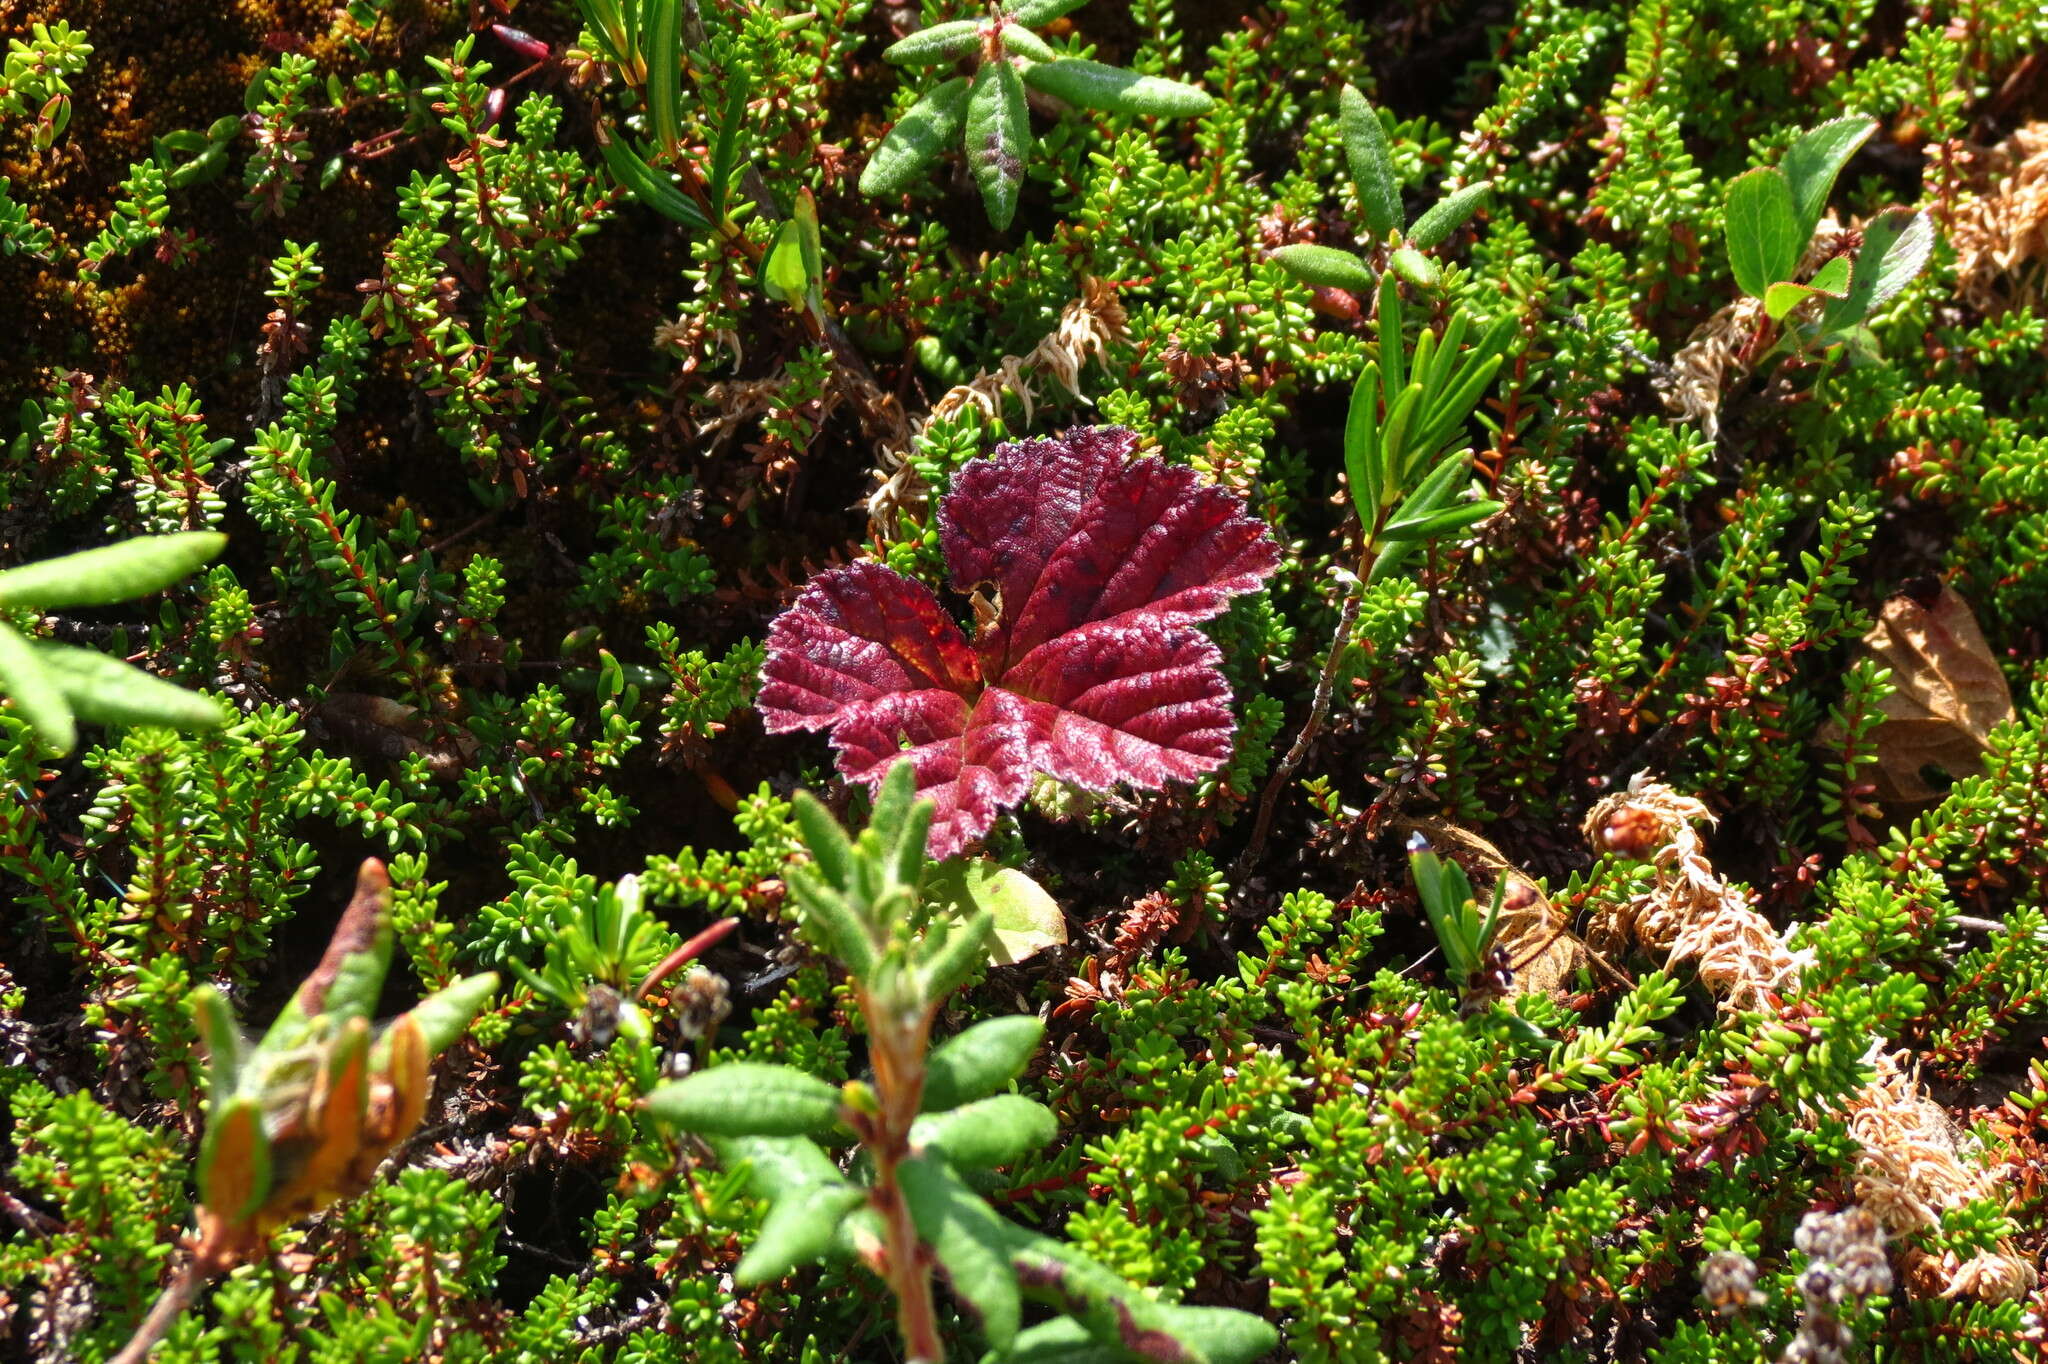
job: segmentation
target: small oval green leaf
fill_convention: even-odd
[[[785,1066],[738,1061],[713,1068],[656,1088],[643,1101],[649,1112],[683,1130],[714,1135],[825,1136],[839,1132],[840,1091],[828,1083]]]
[[[903,192],[959,134],[966,116],[970,82],[963,76],[943,83],[919,99],[879,142],[863,172],[858,186],[865,195],[882,196]]]
[[[1340,128],[1348,166],[1368,229],[1376,239],[1383,239],[1400,225],[1401,201],[1385,131],[1378,114],[1361,92],[1347,83],[1340,92]]]
[[[1491,180],[1479,180],[1446,196],[1418,217],[1408,231],[1409,244],[1423,250],[1431,249],[1448,239],[1450,235],[1469,220],[1492,189]]]
[[[866,1201],[866,1191],[855,1184],[838,1182],[811,1185],[796,1189],[775,1200],[754,1241],[733,1271],[734,1282],[745,1287],[779,1280],[795,1270],[825,1257],[832,1250],[843,1219]]]
[[[1057,1136],[1058,1124],[1050,1108],[1017,1094],[1001,1094],[959,1106],[914,1124],[911,1140],[941,1152],[950,1163],[960,1168],[992,1168],[1010,1164],[1027,1153],[1049,1144]]]
[[[882,53],[884,59],[895,64],[916,66],[937,64],[959,58],[974,50],[979,43],[982,24],[976,20],[957,20],[942,23],[911,33],[893,44]]]
[[[1021,79],[1008,61],[983,64],[970,89],[966,114],[966,148],[971,171],[979,188],[989,220],[999,231],[1007,228],[1015,217],[1024,171],[1024,158],[1029,142],[1028,116]]]
[[[925,1112],[939,1111],[991,1095],[1022,1073],[1043,1038],[1045,1026],[1041,1020],[1026,1014],[985,1020],[935,1047],[928,1057],[922,1107]]]
[[[1311,243],[1297,243],[1273,249],[1270,256],[1299,281],[1314,286],[1346,289],[1356,293],[1370,292],[1375,286],[1376,277],[1368,265],[1356,255],[1337,248]]]

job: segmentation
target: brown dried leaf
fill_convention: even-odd
[[[1928,602],[1910,592],[1886,600],[1876,625],[1863,637],[1862,647],[1890,669],[1894,691],[1880,706],[1884,719],[1875,732],[1878,758],[1876,781],[1880,798],[1894,803],[1938,800],[1942,793],[1922,773],[1931,767],[1955,779],[1982,772],[1988,732],[2015,714],[2009,687],[1968,605],[1945,585]]]

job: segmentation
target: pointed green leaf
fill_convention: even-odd
[[[642,13],[646,76],[645,90],[648,112],[648,125],[658,149],[672,155],[681,147],[682,135],[679,112],[681,73],[681,0],[636,0]]]
[[[1414,452],[1408,444],[1408,433],[1418,411],[1423,393],[1421,383],[1410,383],[1399,395],[1390,408],[1384,423],[1381,441],[1392,475],[1385,483],[1383,497],[1397,497],[1403,490],[1401,486],[1414,465]]]
[[[244,1045],[225,996],[211,985],[200,985],[188,997],[188,1004],[206,1052],[207,1092],[209,1103],[216,1106],[225,1105],[235,1091],[244,1058]]]
[[[975,967],[986,959],[988,939],[993,927],[993,916],[985,909],[972,914],[962,923],[954,925],[946,941],[921,963],[920,970],[928,998],[941,999],[966,980]]]
[[[1269,255],[1299,281],[1313,286],[1345,289],[1357,293],[1369,292],[1376,285],[1376,277],[1371,269],[1361,258],[1350,252],[1321,244],[1296,243],[1275,248]]]
[[[995,1093],[1022,1073],[1044,1036],[1045,1024],[1029,1014],[989,1019],[974,1025],[934,1048],[928,1057],[922,1107],[925,1112],[942,1111]]]
[[[1758,168],[1745,173],[1730,184],[1725,214],[1725,223],[1732,271],[1739,287],[1749,296],[1762,298],[1769,285],[1791,277],[1805,243],[1798,235],[1797,212],[1788,180],[1774,168]]]
[[[868,928],[846,898],[826,884],[815,866],[797,865],[789,867],[784,875],[799,913],[799,921],[816,944],[835,957],[857,979],[864,979],[874,966],[877,950]]]
[[[1932,220],[1926,214],[1895,207],[1880,214],[1865,224],[1863,244],[1857,256],[1846,296],[1830,304],[1823,314],[1822,331],[1838,333],[1863,322],[1906,287],[1924,268],[1932,249],[1934,238]]]
[[[215,729],[227,724],[232,715],[220,702],[178,686],[92,649],[41,641],[34,650],[47,678],[61,689],[71,710],[79,719],[105,725],[162,725],[185,730]]]
[[[48,750],[59,755],[68,754],[76,745],[77,737],[74,713],[65,698],[63,681],[45,666],[40,647],[0,620],[0,693],[8,697]]]
[[[1792,192],[1797,235],[1801,251],[1811,239],[1842,168],[1877,129],[1877,121],[1864,115],[1848,115],[1822,124],[1802,134],[1787,150],[1780,167]]]
[[[1421,250],[1429,250],[1439,245],[1472,217],[1493,187],[1491,180],[1479,180],[1446,196],[1418,217],[1409,229],[1407,236],[1410,245]]]
[[[1079,58],[1062,58],[1029,66],[1023,74],[1024,85],[1077,106],[1134,116],[1178,117],[1200,115],[1213,107],[1213,98],[1200,89],[1184,83]]]
[[[1089,0],[1019,0],[1006,6],[1005,12],[1013,22],[1034,28],[1039,27],[1086,4]]]
[[[635,195],[642,203],[686,227],[701,229],[710,227],[709,219],[674,185],[666,173],[654,168],[628,146],[619,134],[605,130],[601,124],[598,139],[599,149],[615,180]]]
[[[773,245],[764,258],[761,274],[762,291],[770,298],[787,305],[801,307],[808,296],[808,278],[805,272],[798,223],[785,220],[779,228]]]
[[[1017,1094],[1001,1094],[959,1106],[919,1121],[912,1128],[912,1141],[938,1151],[957,1168],[992,1168],[1010,1164],[1028,1152],[1042,1148],[1057,1136],[1058,1124],[1050,1108]]]
[[[1037,62],[1049,62],[1057,60],[1059,54],[1043,39],[1024,26],[1013,22],[1004,25],[1000,33],[1004,50]]]
[[[913,66],[933,65],[952,61],[973,51],[980,43],[981,22],[976,20],[958,20],[938,24],[907,35],[883,51],[883,59],[892,63]]]
[[[842,891],[850,884],[853,872],[854,847],[841,826],[826,807],[808,792],[799,790],[792,799],[793,815],[803,842],[823,880],[834,889]]]
[[[709,1138],[721,1161],[730,1169],[745,1165],[749,1171],[748,1190],[753,1196],[773,1200],[803,1188],[830,1184],[841,1179],[837,1165],[815,1142],[803,1137],[773,1137],[741,1136]]]
[[[841,1133],[839,1089],[823,1081],[786,1066],[734,1061],[655,1088],[642,1102],[657,1118],[683,1130],[714,1135],[829,1136]]]
[[[740,163],[751,89],[751,74],[745,66],[737,66],[728,73],[725,101],[712,151],[707,182],[707,192],[714,211],[723,220],[730,220],[732,206],[730,201],[733,176]]]
[[[0,572],[0,606],[30,606],[46,609],[101,605],[126,601],[167,588],[218,556],[226,543],[226,535],[210,530],[138,538],[33,563]]]
[[[1375,239],[1383,239],[1399,226],[1401,214],[1400,196],[1385,130],[1376,110],[1354,86],[1347,84],[1340,91],[1340,127],[1348,168],[1360,201],[1366,226]]]
[[[824,1258],[832,1248],[843,1218],[866,1202],[866,1190],[850,1183],[835,1181],[794,1189],[774,1201],[754,1240],[733,1271],[734,1282],[745,1287],[779,1280],[797,1269]]]
[[[1434,261],[1407,244],[1394,249],[1389,255],[1388,262],[1390,270],[1402,279],[1419,288],[1435,288],[1441,281],[1441,271]]]
[[[1378,290],[1376,323],[1379,352],[1377,357],[1381,372],[1382,406],[1389,414],[1406,384],[1406,348],[1399,288],[1396,278],[1389,273],[1381,277]],[[1391,458],[1394,453],[1383,438],[1382,445]]]
[[[1010,1231],[997,1214],[943,1165],[930,1159],[912,1158],[898,1166],[899,1184],[920,1238],[930,1247],[956,1297],[973,1310],[990,1345],[997,1350],[1006,1349],[1017,1333],[1021,1318],[1022,1301],[1015,1272],[1002,1249]]]
[[[439,1055],[463,1035],[478,1013],[487,1006],[498,988],[499,978],[495,973],[486,972],[461,980],[423,999],[410,1011],[410,1015],[420,1030],[430,1057]]]
[[[967,102],[965,138],[970,169],[980,190],[988,220],[998,230],[1008,229],[1016,211],[1030,138],[1027,109],[1021,81],[1013,64],[1003,61],[984,64],[974,78]]]
[[[1405,541],[1421,542],[1438,538],[1485,520],[1501,511],[1503,504],[1488,499],[1459,503],[1433,511],[1427,515],[1388,524],[1380,537],[1389,543]]]
[[[1369,528],[1381,505],[1379,430],[1379,380],[1377,363],[1368,361],[1354,384],[1347,413],[1344,441],[1344,457],[1349,490],[1362,524]]]

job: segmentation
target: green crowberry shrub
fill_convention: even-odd
[[[10,8],[0,83],[0,1322],[6,1359],[202,1361],[1417,1360],[2002,1360],[2039,1354],[2048,1313],[2048,644],[2047,127],[2038,4],[1588,0],[1429,5],[630,0],[36,3]],[[938,798],[930,826],[889,772]]]

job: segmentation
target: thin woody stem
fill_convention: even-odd
[[[108,1364],[142,1364],[151,1350],[160,1342],[211,1275],[211,1266],[195,1256],[161,1293],[127,1344],[110,1360]]]
[[[1362,603],[1363,582],[1353,582],[1347,590],[1329,652],[1315,690],[1309,716],[1264,789],[1250,841],[1231,869],[1231,880],[1238,885],[1262,853],[1279,797],[1304,759],[1327,714],[1337,672]]]

